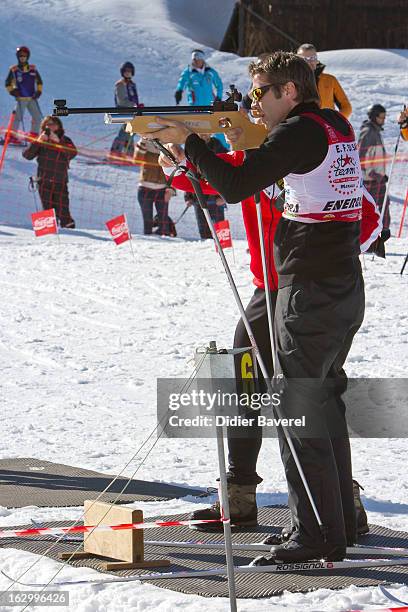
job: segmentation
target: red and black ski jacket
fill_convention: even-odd
[[[38,166],[37,175],[39,179],[45,180],[60,184],[68,182],[68,171],[70,162],[77,154],[77,150],[74,144],[70,138],[62,134],[59,143],[40,142],[36,140],[22,153],[23,157],[30,161],[37,158]]]
[[[291,173],[306,174],[318,167],[326,157],[328,150],[328,144],[325,130],[315,121],[305,116],[304,113],[313,113],[321,116],[338,130],[348,135],[350,126],[338,112],[328,109],[321,109],[314,103],[304,103],[295,107],[284,121],[274,128],[263,145],[246,157],[241,165],[234,168],[208,150],[203,140],[196,134],[189,135],[185,147],[186,155],[193,165],[199,168],[201,173],[228,203],[238,202],[267,187]],[[274,259],[279,278],[279,287],[292,283],[298,278],[321,278],[348,273],[353,270],[361,270],[359,255],[361,251],[360,240],[361,229],[360,222],[340,222],[307,224],[281,218],[275,233]]]
[[[275,207],[276,196],[269,197],[263,190],[260,195],[262,217],[264,232],[265,250],[268,263],[268,277],[271,290],[278,290],[278,277],[274,261],[273,250],[273,245],[276,229],[283,213]],[[259,239],[255,200],[253,196],[242,200],[242,211],[251,259],[250,266],[251,271],[254,276],[253,283],[260,288],[264,289],[264,280]],[[361,252],[365,252],[378,236],[381,230],[379,211],[373,198],[365,190],[362,206],[362,219],[360,227],[360,236]],[[216,155],[233,166],[243,165],[246,155],[245,151],[230,151],[232,152]],[[176,174],[172,180],[172,186],[183,191],[193,192],[192,184],[185,174]],[[204,194],[219,194],[206,180],[201,180],[200,184]],[[191,162],[187,162],[186,166],[195,170]],[[275,196],[280,192],[276,185],[272,190],[275,189]]]

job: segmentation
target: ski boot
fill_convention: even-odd
[[[259,556],[250,564],[253,566],[258,566],[273,565],[277,563],[296,563],[324,559],[328,561],[342,561],[346,555],[346,547],[342,545],[338,545],[325,543],[318,547],[311,547],[301,542],[295,538],[288,538],[290,539],[278,546],[271,546],[271,557]]]
[[[287,525],[282,528],[280,533],[269,534],[261,543],[271,546],[277,546],[287,542],[294,531],[293,525]]]
[[[228,494],[231,522],[232,527],[253,527],[257,526],[256,485],[243,485],[228,483]],[[189,517],[190,520],[221,520],[221,514],[220,503],[218,500],[209,508],[194,511]],[[213,523],[198,525],[193,525],[189,528],[201,531],[222,531],[223,527],[222,522],[218,523]]]
[[[353,480],[354,504],[355,505],[357,529],[357,535],[360,536],[369,533],[369,529],[367,515],[361,500],[360,493],[360,489],[365,490],[356,480]],[[278,546],[288,541],[293,532],[293,528],[291,525],[287,525],[282,528],[281,533],[268,535],[261,543],[272,546]],[[355,537],[353,541],[347,542],[351,547],[355,542]]]
[[[366,534],[369,532],[369,527],[368,522],[367,515],[361,500],[360,493],[360,489],[365,490],[356,480],[353,480],[354,505],[355,505],[356,512],[357,532],[358,536]]]

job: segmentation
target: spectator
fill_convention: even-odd
[[[17,104],[15,110],[16,111],[13,129],[16,133],[22,121],[26,110],[31,114],[32,122],[30,135],[32,139],[38,136],[42,115],[38,102],[42,92],[42,80],[39,73],[34,64],[29,64],[30,50],[25,46],[21,46],[16,48],[16,53],[18,64],[10,67],[5,83],[6,88],[11,96],[15,97]],[[17,144],[21,142],[16,135],[12,135],[11,141]]]
[[[115,105],[119,107],[135,107],[139,105],[138,95],[136,85],[132,78],[135,74],[135,70],[134,65],[128,61],[121,65],[120,70],[122,78],[115,83]],[[124,153],[126,155],[133,155],[134,151],[133,140],[134,136],[126,132],[124,123],[120,129],[118,134],[112,144],[110,153],[114,156],[118,156]]]
[[[170,199],[175,193],[174,189],[167,186],[166,178],[161,168],[158,163],[159,154],[153,144],[149,141],[142,138],[135,146],[135,161],[141,162],[141,167],[138,192],[138,199],[141,209],[144,225],[144,235],[154,234],[175,237],[177,234],[174,223],[168,214],[168,208]],[[157,212],[156,216],[153,220],[153,203]]]
[[[324,73],[325,66],[318,61],[317,51],[314,45],[306,43],[298,47],[297,54],[305,60],[313,71],[315,76],[322,108],[338,109],[346,118],[349,118],[352,112],[352,106],[344,91],[336,78],[330,74]]]
[[[75,223],[70,213],[69,207],[68,176],[69,162],[76,156],[77,151],[71,139],[65,135],[62,123],[58,117],[46,116],[40,126],[41,134],[22,154],[25,159],[30,160],[37,158],[38,168],[37,175],[39,196],[44,210],[54,208],[61,228],[75,228]]]
[[[190,192],[186,192],[184,198],[186,205],[194,207],[200,238],[204,240],[212,238],[212,234],[195,194]],[[209,213],[213,222],[217,223],[224,220],[225,216],[224,212],[225,208],[225,203],[222,197],[213,195],[204,195]]]
[[[195,194],[190,192],[185,192],[184,198],[187,205],[193,205],[194,207],[198,228],[201,239],[208,239],[212,238],[211,232],[200,205]],[[217,223],[224,220],[225,216],[224,212],[226,207],[225,202],[219,195],[204,195],[206,200],[209,213],[214,223]],[[201,137],[207,144],[210,149],[215,153],[224,153],[228,151],[216,137],[202,134]]]
[[[368,119],[363,122],[360,131],[358,142],[360,159],[362,167],[364,185],[372,196],[381,211],[386,190],[386,184],[388,180],[386,173],[386,152],[381,134],[386,116],[386,109],[380,104],[372,104],[367,111]],[[389,230],[390,223],[389,200],[387,197],[386,207],[383,218],[383,230]]]
[[[197,49],[193,51],[191,59],[191,65],[185,68],[181,75],[176,88],[175,96],[176,104],[180,103],[184,89],[187,89],[187,100],[188,104],[193,106],[210,105],[216,100],[221,100],[223,91],[223,86],[222,81],[216,70],[206,64],[205,59],[204,52]]]

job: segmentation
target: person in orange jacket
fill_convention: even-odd
[[[399,115],[397,119],[397,120],[400,126],[401,134],[401,135],[404,140],[408,141],[408,109],[404,108],[404,109]]]
[[[315,46],[309,43],[303,43],[297,50],[297,55],[303,58],[314,72],[321,102],[321,108],[337,109],[348,119],[352,112],[352,106],[347,96],[336,78],[330,74],[324,73],[325,65],[319,62]]]

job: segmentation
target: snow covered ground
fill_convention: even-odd
[[[79,161],[72,164],[71,189],[74,216],[79,220],[80,230],[36,241],[27,227],[27,215],[33,208],[32,196],[26,191],[27,177],[35,166],[22,160],[18,149],[9,152],[0,182],[0,285],[2,296],[0,355],[2,416],[1,457],[35,457],[112,473],[120,471],[155,426],[155,392],[157,376],[189,376],[194,349],[215,338],[219,345],[230,346],[238,314],[212,244],[198,241],[192,210],[180,222],[179,239],[143,238],[136,200],[137,171],[83,166]],[[219,28],[211,32],[207,15],[216,14],[217,2],[156,0],[148,5],[140,0],[94,0],[83,4],[76,0],[26,0],[21,4],[2,0],[0,50],[5,62],[13,63],[15,44],[28,44],[44,79],[43,111],[50,111],[53,97],[66,97],[71,105],[110,105],[118,65],[127,58],[136,63],[138,86],[146,103],[172,103],[176,80],[194,47],[220,39]],[[408,271],[402,278],[399,273],[408,245],[408,237],[390,240],[386,262],[366,257],[367,308],[365,321],[348,358],[347,371],[350,376],[405,377],[408,353],[407,302]],[[352,120],[357,129],[370,102],[382,102],[390,111],[384,139],[390,152],[398,132],[393,119],[407,92],[407,51],[347,50],[321,53],[321,60],[338,76],[350,96],[354,110]],[[406,471],[406,439],[357,440],[352,440],[355,477],[365,486],[363,499],[371,522],[408,530],[408,481]],[[138,473],[139,478],[205,487],[214,485],[217,474],[215,445],[213,440],[160,440]],[[135,583],[94,589],[86,587],[71,589],[71,608],[83,612],[207,610],[209,601]],[[350,588],[338,593],[322,590],[306,595],[289,594],[268,600],[240,602],[239,611],[338,611],[386,602],[376,589]],[[258,504],[285,503],[286,487],[276,440],[264,440],[259,470],[265,481],[259,486]],[[244,303],[253,292],[239,207],[229,206],[228,216],[232,219],[236,262],[227,254]],[[98,201],[131,217],[135,258],[126,244],[116,249],[102,229],[107,209],[98,209]],[[41,521],[78,518],[80,508],[7,510],[0,507],[0,526],[26,523],[33,518]],[[218,68],[225,81],[246,88],[248,60],[208,49],[211,64]],[[80,142],[99,136],[106,129],[98,118],[72,117],[64,121],[68,132],[76,134]],[[25,571],[37,557],[11,549],[0,549],[0,568],[16,577]],[[406,187],[406,162],[398,161],[392,185],[394,234],[397,228]],[[192,498],[167,502],[138,504],[148,516],[188,511],[199,506]],[[45,558],[25,578],[40,582],[49,579],[59,565]],[[95,571],[66,568],[59,578],[96,577]],[[76,193],[92,204],[91,213],[76,207]],[[210,601],[214,611],[228,610],[228,601],[219,599]],[[182,196],[177,196],[170,212],[175,217],[183,210]],[[9,97],[1,90],[0,101],[3,116],[10,107]],[[136,459],[125,472],[130,476],[139,465]],[[394,591],[407,600],[408,587]],[[403,142],[400,154],[407,156],[408,146]],[[9,584],[0,576],[0,590]],[[222,5],[232,10],[232,1]]]

